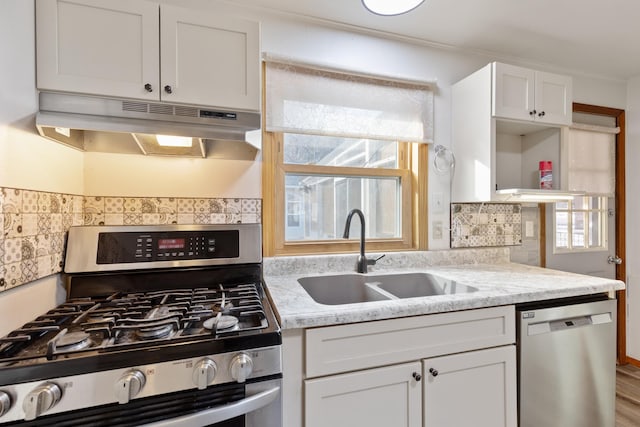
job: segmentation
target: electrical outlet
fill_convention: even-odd
[[[525,221],[525,237],[534,237],[534,225],[533,221]]]
[[[441,240],[443,237],[443,228],[442,221],[434,221],[432,224],[432,238],[435,240]]]

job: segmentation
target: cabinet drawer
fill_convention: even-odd
[[[306,377],[308,378],[415,360],[423,358],[515,343],[515,313],[513,305],[473,310],[403,318],[318,328],[306,330]]]

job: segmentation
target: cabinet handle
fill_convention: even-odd
[[[172,87],[170,85],[166,85],[164,88],[165,92],[169,94],[173,93],[172,92]]]
[[[432,368],[431,369],[430,367],[429,372],[433,377],[437,377],[439,373],[436,369]]]
[[[545,112],[543,111],[538,114],[539,117],[543,117],[545,114]]]
[[[144,85],[144,89],[148,92],[152,92],[153,90],[152,85],[148,83]]]
[[[418,373],[417,372],[413,372],[412,376],[415,380],[417,382],[421,381],[422,376]]]
[[[532,116],[534,116],[537,112],[535,109],[529,112],[531,113],[528,113]]]

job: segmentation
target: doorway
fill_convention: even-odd
[[[554,238],[553,221],[554,209],[552,204],[540,205],[541,229],[541,266],[601,276],[612,276],[621,281],[626,281],[625,254],[625,205],[625,110],[584,104],[573,103],[573,113],[591,115],[604,118],[610,118],[621,131],[615,135],[615,196],[606,200],[606,206],[610,245],[608,249],[608,255],[605,251],[591,253],[585,252],[570,259],[557,256],[551,253]],[[634,361],[628,359],[626,351],[626,308],[627,304],[625,291],[617,291],[616,296],[618,301],[617,312],[617,351],[619,364],[625,364]],[[605,263],[608,256],[613,257],[609,269],[604,267],[593,270],[594,256],[603,257]],[[587,270],[580,270],[579,265],[586,266]],[[580,262],[576,262],[577,257],[581,257]],[[621,262],[615,263],[618,258]],[[595,201],[591,206],[596,206]]]

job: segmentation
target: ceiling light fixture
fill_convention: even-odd
[[[400,15],[408,12],[416,8],[422,4],[425,0],[362,0],[363,5],[370,11],[375,14],[386,16]]]

